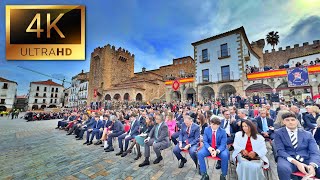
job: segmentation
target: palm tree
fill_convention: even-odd
[[[278,44],[279,42],[279,37],[278,32],[277,32],[272,31],[268,33],[266,37],[266,39],[267,43],[271,45],[273,48],[274,50],[274,46]]]

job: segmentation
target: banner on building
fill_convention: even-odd
[[[176,91],[178,90],[180,86],[180,82],[177,80],[175,80],[172,85],[173,90]]]
[[[94,89],[94,97],[98,96],[97,95],[97,89]]]
[[[309,86],[308,71],[307,67],[303,67],[299,68],[292,68],[287,70],[288,86],[289,87]]]

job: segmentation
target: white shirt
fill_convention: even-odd
[[[296,137],[298,143],[298,129],[297,127],[294,131],[293,129],[294,136]],[[291,130],[286,127],[286,129],[288,133],[290,139],[291,141],[292,130]],[[291,164],[293,159],[295,159],[291,157],[287,157],[287,159]]]
[[[230,134],[230,118],[227,122],[227,118],[226,120],[225,118],[223,127],[225,127],[226,126],[226,127],[225,130],[227,134]],[[227,127],[226,124],[226,122],[227,124],[228,122]]]

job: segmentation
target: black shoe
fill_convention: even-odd
[[[59,129],[59,127],[54,128],[57,129]]]
[[[86,141],[86,142],[82,144],[84,145],[90,143]]]
[[[221,169],[221,162],[222,161],[218,160],[216,165],[216,169]]]
[[[80,137],[75,140],[82,140],[84,138],[80,138]]]
[[[142,155],[141,153],[140,154],[139,153],[135,159],[134,157],[134,160],[138,160]]]
[[[99,146],[102,147],[104,147],[104,145]]]
[[[122,150],[115,155],[118,156],[123,154],[123,151]]]
[[[233,145],[232,147],[231,145],[229,148],[229,151],[233,151],[234,149]]]
[[[121,157],[125,157],[128,153],[127,152],[123,152],[121,156]]]
[[[144,167],[142,166],[150,165],[150,162],[146,160],[142,163],[138,165],[140,166],[138,167]]]
[[[179,168],[180,168],[184,167],[184,165],[187,161],[187,159],[183,158],[182,158],[180,162]]]
[[[201,180],[209,180],[209,178],[208,174],[203,174]]]
[[[71,135],[73,133],[67,133],[69,134],[65,134],[67,135]]]
[[[158,164],[162,159],[163,161],[163,157],[161,156],[159,157],[157,157],[153,163],[154,164]]]
[[[226,180],[226,176],[223,176],[221,173],[220,178],[220,180]]]
[[[75,136],[75,138],[79,138],[79,136]]]
[[[91,140],[87,145],[89,145],[93,144]]]
[[[94,145],[98,145],[102,144],[102,141],[98,140],[100,141],[98,141],[95,143],[94,144]]]
[[[114,151],[114,148],[111,147],[111,148],[106,149],[105,152],[110,152]]]

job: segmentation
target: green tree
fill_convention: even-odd
[[[278,32],[277,32],[272,31],[268,33],[266,37],[267,44],[270,44],[273,48],[274,50],[274,46],[277,45],[278,45],[279,41],[279,37]]]

